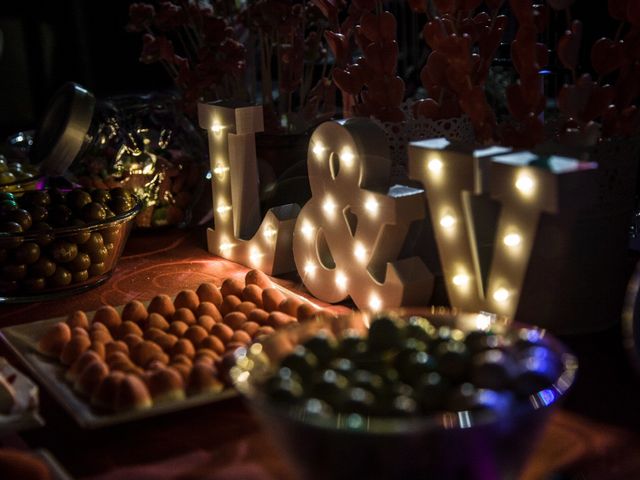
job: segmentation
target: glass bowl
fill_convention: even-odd
[[[102,284],[110,277],[121,255],[133,225],[133,220],[143,207],[140,200],[134,196],[135,205],[132,209],[101,221],[89,223],[80,226],[58,227],[42,231],[29,231],[17,234],[0,232],[0,303],[18,303],[47,300],[78,293]]]
[[[529,337],[548,349],[558,366],[556,379],[545,388],[512,402],[495,404],[493,409],[442,410],[427,414],[406,416],[370,416],[346,412],[334,413],[311,408],[311,402],[304,405],[279,403],[265,393],[266,382],[274,373],[275,367],[284,356],[320,330],[328,330],[338,337],[355,329],[365,336],[370,319],[368,314],[360,313],[331,320],[319,319],[278,332],[271,337],[235,353],[236,362],[229,372],[232,381],[265,426],[267,432],[301,477],[307,479],[351,479],[356,478],[379,479],[513,479],[517,478],[550,413],[572,384],[577,370],[577,360],[562,345],[543,330],[518,324],[487,314],[464,314],[441,309],[432,309],[419,312],[436,327],[446,327],[467,333],[476,330],[492,331],[511,339]],[[402,322],[408,322],[414,313],[394,312]]]

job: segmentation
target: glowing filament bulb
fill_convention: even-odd
[[[216,211],[220,214],[224,214],[230,211],[231,211],[232,207],[229,205],[221,204],[221,205],[217,207]]]
[[[330,198],[327,198],[323,203],[322,207],[326,215],[332,215],[335,213],[336,205]]]
[[[455,217],[449,214],[447,214],[442,217],[439,222],[442,227],[447,229],[451,228],[455,225],[456,221]]]
[[[313,262],[309,261],[308,260],[305,264],[304,269],[304,273],[309,276],[311,276],[315,273],[317,266]]]
[[[441,173],[443,166],[443,164],[441,160],[437,158],[434,158],[429,161],[427,166],[429,170],[435,174],[437,174]]]
[[[354,255],[358,261],[362,262],[366,260],[367,252],[364,246],[360,242],[356,242],[354,249]]]
[[[263,233],[263,234],[266,239],[270,239],[274,237],[276,235],[277,231],[275,227],[273,225],[269,224],[270,225],[266,225],[265,229]]]
[[[533,192],[535,185],[534,179],[530,176],[526,174],[520,174],[517,179],[515,183],[516,188],[522,193],[526,195],[530,194]]]
[[[454,285],[461,287],[468,285],[469,281],[469,276],[465,274],[458,274],[453,277],[452,281]]]
[[[371,197],[365,203],[365,209],[372,215],[377,213],[378,211],[379,206],[378,201]]]
[[[219,162],[213,170],[213,172],[216,176],[220,177],[224,175],[225,173],[229,171],[229,168],[220,163]]]
[[[377,295],[373,294],[370,297],[369,301],[369,305],[370,309],[375,311],[380,310],[382,306],[382,301]]]
[[[215,134],[217,134],[221,133],[224,127],[218,123],[214,123],[211,127],[211,131]]]
[[[249,257],[252,264],[257,265],[260,261],[263,255],[261,251],[257,248],[253,247],[250,252],[250,253]]]
[[[335,281],[336,285],[341,289],[345,289],[347,285],[347,277],[341,272],[340,272],[336,274]]]
[[[302,224],[300,231],[307,240],[310,240],[312,237],[314,229],[311,223],[305,220]]]
[[[233,246],[233,244],[229,242],[223,242],[219,245],[220,251],[224,254],[228,254],[232,248]]]
[[[320,158],[326,149],[323,144],[319,142],[315,142],[312,151],[318,159],[319,158]]]
[[[503,241],[504,244],[509,247],[515,247],[521,244],[522,238],[518,233],[511,233],[504,236]]]
[[[493,293],[493,297],[495,301],[499,302],[503,302],[507,301],[510,296],[510,292],[505,288],[499,288]]]
[[[353,163],[354,157],[355,159],[353,152],[348,148],[344,148],[341,153],[340,155],[340,159],[343,163],[344,161],[345,166],[351,166]]]

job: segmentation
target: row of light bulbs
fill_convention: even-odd
[[[524,172],[519,174],[515,182],[515,186],[523,196],[530,197],[536,189],[536,182],[531,176]],[[443,175],[444,165],[440,158],[434,157],[427,162],[427,168],[429,172],[436,180]],[[341,166],[349,168],[353,165],[355,156],[351,148],[345,147],[338,153]],[[308,219],[300,219],[299,231],[306,240],[312,241],[315,230],[314,226]],[[331,197],[327,196],[323,201],[322,209],[327,219],[332,221],[335,217],[337,206]],[[511,248],[517,248],[522,242],[522,238],[519,233],[511,231],[502,238],[504,245]],[[357,241],[354,246],[353,255],[357,262],[364,263],[368,257],[366,247]],[[458,273],[452,279],[452,284],[461,289],[467,288],[471,279],[468,273]],[[458,220],[450,213],[446,213],[439,220],[440,226],[446,230],[453,230]],[[511,296],[511,291],[504,287],[499,287],[492,294],[493,299],[498,302],[507,302]],[[375,216],[379,209],[379,203],[375,198],[369,197],[364,204],[365,211],[371,216]],[[342,290],[346,290],[348,283],[348,277],[341,271],[337,271],[334,277],[336,286]],[[323,160],[327,149],[321,142],[315,142],[311,150],[318,160]],[[253,247],[249,254],[251,265],[258,266],[263,254],[257,247]],[[229,168],[219,162],[212,172],[222,180],[228,174]],[[319,265],[308,259],[303,268],[304,274],[312,277]],[[378,310],[383,307],[382,302],[377,295],[371,294],[369,301],[369,307],[373,310]],[[216,209],[219,214],[223,215],[231,211],[232,207],[220,200]],[[265,227],[264,236],[268,239],[274,239],[278,231],[271,225]],[[233,243],[224,239],[220,244],[220,249],[223,253],[228,252],[234,247]],[[214,134],[220,134],[224,130],[224,126],[214,123],[211,129]]]

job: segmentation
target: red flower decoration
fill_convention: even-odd
[[[151,4],[137,3],[132,3],[129,8],[129,22],[125,29],[131,32],[140,32],[146,30],[153,20],[155,13],[155,9]]]
[[[180,27],[186,23],[186,17],[182,7],[168,1],[164,1],[159,3],[159,9],[154,19],[154,25],[159,29],[163,31],[168,31]]]
[[[170,40],[165,37],[156,37],[151,34],[145,34],[143,37],[143,48],[140,57],[140,61],[147,64],[154,63],[161,60],[164,60],[170,63],[174,61],[174,56],[175,54],[173,46]]]

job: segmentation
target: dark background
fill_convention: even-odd
[[[171,86],[171,81],[159,65],[143,65],[138,60],[142,43],[141,34],[126,32],[129,0],[95,1],[71,0],[45,1],[4,1],[0,4],[0,29],[3,33],[4,43],[0,61],[0,133],[3,137],[18,129],[33,128],[52,94],[66,81],[75,81],[87,88],[99,97],[121,93],[142,92]]]
[[[80,83],[99,97],[122,93],[141,93],[157,89],[171,88],[172,82],[160,65],[143,65],[138,60],[142,43],[141,34],[126,32],[129,0],[59,0],[53,1],[31,0],[1,0],[0,5],[0,30],[4,39],[0,59],[0,140],[20,129],[34,128],[49,99],[59,86],[70,80]],[[587,43],[604,34],[614,35],[616,23],[608,20],[606,0],[576,0],[572,8],[575,17],[584,20]],[[408,22],[409,16],[397,14],[399,26],[399,38],[415,42],[405,52],[414,49],[416,43],[423,45],[422,39],[406,30],[421,27],[424,19]],[[554,15],[556,27],[550,30],[550,40],[555,39],[565,26],[564,11]],[[405,0],[396,0],[387,6],[396,12],[405,5]],[[588,53],[585,48],[583,64],[587,65]],[[408,65],[401,58],[400,67]],[[413,72],[417,77],[420,67]]]

